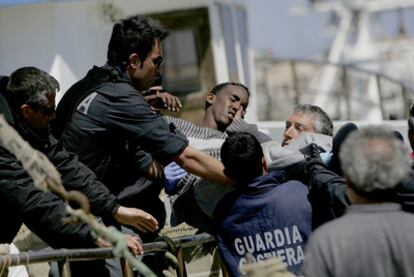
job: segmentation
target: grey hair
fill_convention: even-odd
[[[303,104],[296,106],[294,110],[294,113],[298,113],[311,116],[314,120],[315,121],[314,126],[316,133],[324,134],[325,135],[332,136],[333,130],[333,122],[323,109],[315,105],[306,104]]]
[[[358,193],[370,193],[391,190],[395,188],[401,180],[407,177],[410,169],[411,161],[408,149],[400,140],[396,139],[391,128],[384,126],[368,126],[352,132],[345,141],[340,150],[339,156],[344,174],[349,179],[349,186]]]
[[[23,67],[18,69],[11,74],[7,86],[7,91],[9,91],[13,99],[13,104],[17,106],[24,104],[35,104],[39,106],[43,106],[47,104],[48,100],[47,96],[50,94],[55,93],[59,90],[59,84],[57,80],[53,77],[44,71],[32,66],[27,67]]]

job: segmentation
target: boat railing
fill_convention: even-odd
[[[258,115],[258,121],[272,121],[285,120],[290,114],[294,106],[303,103],[315,104],[321,106],[335,120],[370,120],[367,116],[368,112],[376,113],[377,119],[388,120],[399,120],[408,118],[408,109],[414,98],[414,87],[409,83],[393,78],[382,73],[360,68],[354,65],[341,63],[333,63],[302,59],[289,60],[285,59],[270,59],[257,60],[257,89],[258,103],[261,108]]]
[[[84,261],[108,259],[114,257],[111,246],[107,248],[77,249],[58,249],[23,252],[18,254],[0,255],[0,271],[4,271],[4,269],[14,266],[48,262],[54,261],[58,262],[60,270],[60,277],[71,277],[69,263],[75,261]],[[160,240],[150,243],[143,244],[144,251],[145,255],[150,253],[163,252],[167,253],[172,259],[176,266],[175,270],[176,276],[181,277],[187,276],[186,266],[183,253],[183,249],[207,244],[216,244],[215,237],[205,233],[188,236],[184,236],[172,239],[164,237]],[[128,263],[121,259],[123,275],[125,277],[133,276],[133,272]]]

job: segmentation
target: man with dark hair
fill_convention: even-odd
[[[247,185],[247,183],[257,177],[266,174],[266,164],[264,163],[263,154],[260,143],[251,135],[247,133],[238,133],[240,134],[235,134],[226,139],[221,149],[221,159],[225,167],[225,173],[236,181],[236,188],[241,190],[243,185]]]
[[[401,205],[391,202],[399,183],[403,181],[409,174],[411,163],[408,151],[401,141],[395,138],[391,129],[387,127],[375,126],[369,126],[352,132],[345,141],[340,150],[340,159],[346,183],[346,191],[353,205],[349,207],[345,215],[320,227],[311,237],[306,252],[306,258],[303,269],[303,274],[310,277],[337,276],[414,276],[414,265],[411,257],[414,252],[414,215],[401,211]]]
[[[308,188],[298,181],[286,181],[285,171],[278,171],[267,173],[261,145],[254,136],[248,133],[235,133],[226,139],[221,150],[221,158],[225,168],[225,172],[236,181],[236,191],[227,194],[219,203],[214,214],[214,218],[218,225],[218,238],[219,250],[231,276],[239,276],[238,267],[247,262],[248,256],[257,262],[273,257],[279,257],[287,266],[289,270],[296,273],[304,258],[304,246],[311,231],[312,210],[307,198]]]
[[[14,113],[15,117],[15,129],[36,149],[44,153],[57,168],[61,174],[63,185],[69,190],[78,190],[82,192],[89,198],[93,213],[100,216],[113,218],[119,222],[133,226],[143,231],[156,231],[158,223],[152,216],[140,210],[121,206],[116,199],[103,184],[97,181],[95,175],[81,163],[77,159],[76,155],[65,151],[62,147],[49,133],[49,120],[54,116],[55,102],[55,96],[59,86],[58,82],[51,76],[45,72],[35,67],[24,67],[15,71],[10,75],[4,95],[8,101],[9,106]]]
[[[78,160],[75,155],[65,151],[49,133],[48,126],[50,118],[54,116],[55,100],[55,95],[59,87],[58,82],[51,76],[45,72],[34,67],[24,67],[15,71],[8,77],[3,77],[0,90],[1,113],[5,114],[6,119],[27,142],[35,149],[46,155],[61,175],[62,183],[67,190],[78,190],[82,192],[89,198],[92,212],[96,215],[101,216],[112,217],[120,222],[132,225],[145,231],[155,231],[157,223],[152,216],[140,210],[120,206],[114,195],[110,194],[106,187],[97,181],[95,175],[82,164]],[[42,239],[53,247],[91,247],[91,243],[96,241],[88,227],[84,225],[63,224],[62,217],[65,213],[64,202],[52,193],[44,193],[34,185],[32,179],[17,158],[4,148],[0,146],[0,194],[2,210],[8,210],[3,215],[4,228],[2,228],[1,237],[2,241],[10,242],[23,222]],[[143,250],[137,238],[127,236],[129,245],[135,254]]]
[[[113,31],[108,45],[107,58],[108,63],[112,66],[121,66],[125,71],[131,62],[130,60],[132,57],[132,62],[139,62],[140,69],[142,69],[146,66],[145,62],[152,62],[154,66],[151,70],[158,71],[163,61],[160,50],[160,43],[169,34],[158,21],[149,17],[139,16],[132,16],[116,22],[113,27]],[[138,90],[147,90],[154,82],[154,78],[152,77],[144,79],[139,77],[137,78],[129,78],[134,82],[134,87]],[[154,55],[153,51],[159,55]],[[132,71],[127,73],[130,75]],[[147,60],[148,57],[152,60]],[[128,69],[133,71],[133,68]]]
[[[253,133],[261,143],[272,139],[257,130],[257,126],[251,124],[247,124],[242,118],[246,111],[249,101],[250,92],[247,87],[239,83],[233,82],[226,82],[217,85],[206,95],[205,110],[202,126],[198,126],[188,121],[177,118],[169,117],[165,117],[167,121],[174,124],[189,139],[190,145],[207,153],[218,159],[221,146],[227,136],[233,133],[243,131]],[[176,182],[168,182],[168,187],[166,191],[173,195],[178,189],[180,196],[176,201],[176,196],[173,196],[174,219],[178,222],[185,221],[189,224],[209,232],[214,232],[214,225],[210,220],[216,205],[223,195],[232,189],[202,179],[190,174],[182,178],[186,174],[179,173],[180,169],[173,165],[166,168],[166,178],[169,179],[169,174]],[[171,170],[175,174],[170,174]],[[191,209],[187,208],[191,205]]]
[[[205,105],[205,112],[202,126],[224,132],[233,121],[236,116],[236,113],[241,109],[240,116],[244,118],[249,101],[250,93],[248,88],[241,83],[231,82],[225,82],[214,86],[207,95]]]
[[[307,132],[321,134],[329,136],[332,136],[333,126],[332,120],[330,118],[320,107],[314,105],[306,104],[296,106],[292,114],[286,122],[286,127],[283,136],[282,146],[288,145],[297,138],[303,133]]]
[[[34,232],[50,245],[57,248],[64,247],[93,247],[96,239],[92,235],[88,226],[84,224],[65,224],[60,220],[65,214],[65,209],[64,202],[58,197],[52,193],[42,191],[33,184],[30,177],[22,167],[16,157],[9,152],[4,148],[0,146],[0,164],[1,168],[0,175],[0,205],[2,210],[7,212],[2,212],[2,219],[3,225],[0,232],[0,243],[11,243],[23,222]],[[2,92],[0,95],[0,112],[4,117],[8,123],[14,125],[14,117],[7,101]],[[28,181],[19,183],[15,181],[21,179],[22,175]]]
[[[148,210],[163,222],[165,215],[164,207],[158,196],[161,189],[163,171],[159,163],[164,164],[175,161],[190,172],[219,183],[230,185],[231,181],[224,175],[222,163],[188,145],[188,140],[172,125],[168,125],[160,115],[154,114],[141,92],[148,89],[154,81],[155,77],[161,74],[160,67],[163,61],[161,42],[168,34],[156,20],[137,15],[126,18],[115,23],[108,48],[107,64],[101,68],[94,67],[85,78],[72,86],[59,104],[57,117],[69,120],[60,139],[66,148],[77,153],[81,161],[94,171],[103,183],[125,203]]]

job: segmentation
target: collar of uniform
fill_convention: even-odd
[[[385,203],[365,204],[356,204],[352,205],[347,209],[347,213],[362,213],[381,212],[394,211],[401,210],[401,205],[396,203],[384,202]]]
[[[113,66],[107,63],[102,67],[110,73],[110,77],[111,81],[118,82],[126,82],[130,83],[130,81],[127,74],[118,66]]]
[[[255,178],[246,184],[241,186],[241,191],[245,194],[253,195],[262,193],[272,189],[277,185],[284,183],[286,180],[286,175],[284,171],[280,170],[281,171],[274,171],[270,172],[265,175],[259,176]]]

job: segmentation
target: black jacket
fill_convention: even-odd
[[[314,215],[313,218],[313,227],[315,228],[326,222],[341,216],[345,213],[346,209],[351,203],[348,197],[347,197],[345,188],[346,186],[345,181],[342,177],[320,165],[314,165],[309,170],[308,182],[309,188],[309,199],[312,205]],[[410,175],[392,191],[390,191],[389,199],[394,202],[398,203],[402,205],[403,210],[414,213],[414,170],[412,169],[409,174]]]
[[[152,214],[162,224],[165,220],[165,208],[158,195],[163,187],[163,181],[155,181],[147,179],[147,172],[153,158],[161,163],[166,163],[171,161],[173,157],[180,154],[188,145],[187,139],[171,125],[167,124],[161,116],[154,114],[141,93],[135,89],[127,77],[119,68],[106,65],[102,67],[93,67],[82,80],[76,83],[67,91],[57,107],[57,118],[54,132],[58,135],[62,134],[59,138],[65,148],[76,153],[81,161],[90,168],[118,199],[125,206],[130,206],[142,209]]]
[[[113,193],[118,194],[126,187],[132,184],[146,173],[153,158],[162,163],[170,162],[173,157],[181,153],[188,144],[187,139],[172,126],[169,126],[161,116],[154,114],[140,92],[135,89],[127,78],[119,69],[107,65],[101,68],[95,67],[90,70],[86,76],[67,91],[64,98],[60,101],[57,110],[57,122],[67,123],[60,139],[67,150],[76,152],[81,160],[108,186]],[[59,129],[54,131],[59,134]]]
[[[0,208],[2,211],[2,228],[0,228],[0,243],[10,243],[18,231],[23,222],[34,232],[47,243],[53,247],[82,247],[93,246],[94,239],[91,234],[88,226],[84,224],[63,224],[61,219],[65,214],[64,202],[55,195],[49,192],[43,192],[39,188],[35,187],[31,178],[26,172],[19,161],[9,152],[4,148],[0,146]],[[9,123],[14,125],[14,120],[10,109],[6,100],[0,92],[0,111]]]
[[[314,229],[326,222],[341,216],[345,213],[346,208],[350,205],[350,201],[346,194],[345,187],[345,180],[335,173],[328,170],[324,167],[320,165],[314,165],[309,170],[309,178],[307,183],[309,187],[309,193],[308,197],[313,209],[313,227]]]
[[[0,146],[0,206],[3,211],[7,211],[6,218],[0,232],[0,241],[9,242],[13,238],[22,222],[26,223],[28,227],[53,247],[79,247],[92,246],[94,239],[91,235],[89,227],[83,224],[62,224],[61,219],[65,212],[63,201],[52,193],[44,193],[37,188],[18,160],[4,148]],[[82,164],[78,160],[74,154],[65,151],[62,147],[53,137],[49,135],[47,129],[43,132],[35,132],[19,119],[17,114],[8,106],[7,95],[0,87],[0,112],[6,115],[6,119],[31,146],[45,154],[58,170],[62,177],[62,182],[67,190],[81,190],[90,200],[93,213],[103,216],[112,216],[119,206],[115,196],[111,195],[105,186],[97,181],[95,175]]]
[[[16,158],[4,148],[0,147],[0,208],[2,211],[2,226],[0,229],[0,243],[10,243],[17,233],[22,223],[25,223],[28,227],[31,230],[52,247],[57,248],[63,247],[67,248],[84,247],[92,247],[95,239],[91,235],[89,227],[85,224],[63,224],[62,217],[66,215],[64,204],[62,200],[52,193],[43,191],[35,187],[31,178]]]

